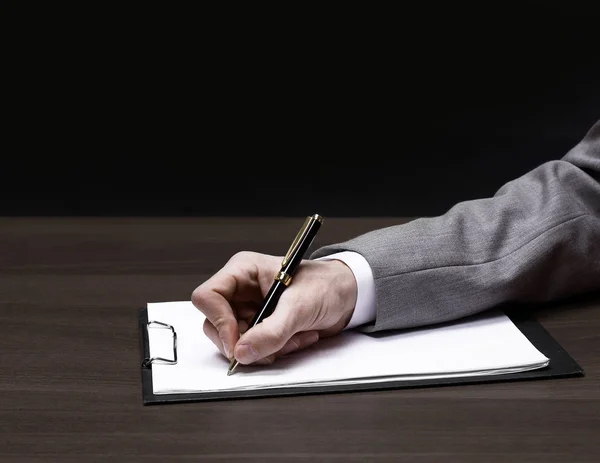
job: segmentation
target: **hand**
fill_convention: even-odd
[[[273,314],[248,331],[248,326],[257,310],[261,308],[264,297],[273,283],[275,274],[280,270],[282,258],[251,252],[241,252],[232,257],[221,270],[194,290],[191,301],[206,317],[204,332],[228,359],[236,358],[242,364],[259,363],[272,363],[277,357],[312,345],[322,337],[332,336],[343,330],[350,320],[356,303],[357,285],[353,273],[343,262],[335,260],[305,260],[301,262],[290,285],[283,293]]]

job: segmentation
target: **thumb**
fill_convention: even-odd
[[[242,335],[235,347],[234,352],[235,357],[241,364],[249,364],[275,353],[282,349],[294,334],[299,331],[302,327],[299,321],[298,311],[293,310],[289,305],[284,304],[280,301],[275,311],[268,317]]]

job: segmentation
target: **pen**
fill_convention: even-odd
[[[273,313],[281,295],[287,286],[291,283],[294,273],[314,239],[320,227],[323,222],[323,218],[317,214],[307,217],[303,225],[294,239],[282,261],[280,271],[275,275],[273,284],[264,299],[262,307],[256,314],[250,324],[248,329],[250,329],[258,324]],[[234,357],[230,364],[227,375],[231,375],[239,363]]]

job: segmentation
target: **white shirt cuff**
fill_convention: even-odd
[[[374,321],[376,316],[375,295],[375,284],[373,274],[370,266],[366,259],[358,253],[348,251],[344,251],[315,259],[318,260],[339,260],[343,262],[350,268],[353,273],[357,283],[357,299],[354,311],[350,321],[344,329],[349,329]]]

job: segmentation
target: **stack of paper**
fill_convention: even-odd
[[[296,387],[309,387],[383,382],[394,380],[412,380],[504,374],[542,368],[548,365],[549,359],[539,352],[506,315],[498,312],[489,313],[454,323],[420,329],[368,334],[355,331],[346,331],[337,336],[322,340],[308,349],[281,357],[273,364],[253,366],[240,365],[233,375],[227,376],[228,362],[203,333],[204,315],[189,302],[148,303],[148,320],[156,320],[173,326],[177,334],[178,363],[174,365],[153,364],[152,369],[153,394],[193,393]],[[172,358],[173,344],[171,330],[149,328],[149,355]]]

